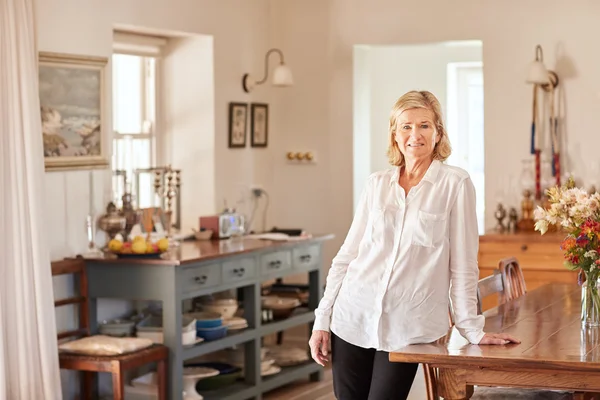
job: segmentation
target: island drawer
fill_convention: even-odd
[[[254,257],[248,257],[239,259],[225,262],[222,265],[222,279],[224,284],[232,282],[242,281],[256,277],[256,261]]]
[[[285,271],[291,269],[291,251],[280,251],[264,254],[260,258],[260,266],[262,274],[269,274],[281,271]]]
[[[319,265],[319,253],[320,245],[312,245],[300,247],[293,249],[293,268],[298,269],[305,269],[314,267]]]
[[[188,269],[183,272],[182,287],[183,292],[190,292],[200,290],[208,287],[212,287],[221,284],[221,264],[213,264],[209,265],[203,266]]]

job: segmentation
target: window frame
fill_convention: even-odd
[[[120,204],[122,195],[127,189],[135,196],[139,184],[136,180],[135,172],[139,167],[133,167],[131,174],[127,173],[127,182],[124,182],[120,176],[116,151],[120,141],[131,140],[148,140],[149,146],[149,167],[155,167],[164,157],[163,151],[159,151],[164,139],[160,129],[161,104],[159,100],[160,86],[160,68],[162,48],[166,44],[168,39],[125,32],[113,32],[113,52],[111,56],[111,63],[115,61],[112,56],[119,54],[142,57],[140,77],[142,81],[140,85],[141,91],[140,96],[141,102],[141,132],[118,132],[113,125],[111,140],[112,155],[111,160],[111,169],[113,178],[111,186],[115,200]],[[151,84],[154,90],[153,99],[148,98],[148,89]],[[113,93],[112,113],[116,112]],[[153,66],[149,63],[149,58],[153,58]],[[115,91],[114,80],[111,89]],[[114,125],[114,114],[111,123]],[[139,207],[139,199],[136,199],[137,204]]]
[[[447,67],[447,129],[454,151],[450,158],[451,163],[469,171],[477,190],[477,212],[478,228],[481,235],[485,232],[485,152],[485,127],[482,125],[482,149],[483,165],[475,171],[471,171],[468,154],[470,154],[469,145],[470,141],[468,125],[470,112],[467,107],[466,114],[458,109],[468,106],[469,74],[475,73],[481,76],[482,81],[481,85],[483,92],[485,83],[484,81],[483,62],[476,61],[474,62],[463,62],[449,63]],[[484,118],[484,109],[485,97],[483,97],[482,112],[482,118]],[[463,149],[456,154],[458,148]],[[476,182],[481,178],[483,182]],[[458,156],[453,159],[453,155]],[[463,158],[464,154],[468,157]]]

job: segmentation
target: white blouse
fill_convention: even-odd
[[[479,275],[477,259],[479,241],[474,186],[467,172],[462,169],[433,161],[420,183],[412,188],[407,197],[398,182],[399,168],[374,173],[369,178],[358,205],[355,216],[345,241],[333,261],[327,279],[324,296],[315,312],[316,317],[313,330],[330,330],[344,340],[357,346],[391,352],[409,344],[432,342],[445,335],[449,329],[448,317],[449,303],[451,299],[455,324],[460,333],[473,344],[479,343],[483,336],[484,317],[477,314],[476,292]]]

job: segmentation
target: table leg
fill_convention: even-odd
[[[466,380],[467,372],[462,369],[452,369],[440,368],[437,385],[439,395],[446,400],[469,400],[473,394],[473,386],[466,384]]]

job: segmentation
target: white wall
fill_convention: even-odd
[[[496,191],[505,192],[505,206],[519,206],[520,190],[508,188],[509,177],[519,177],[520,160],[528,156],[531,101],[531,87],[524,83],[526,68],[535,55],[535,44],[542,44],[547,67],[555,68],[561,77],[567,109],[563,130],[568,137],[567,166],[580,178],[589,179],[588,166],[597,159],[595,152],[600,144],[600,137],[592,132],[600,122],[599,106],[600,77],[597,73],[600,57],[593,50],[593,40],[600,32],[597,16],[600,12],[600,3],[578,0],[568,2],[533,0],[526,2],[514,0],[487,2],[467,0],[400,3],[392,0],[333,0],[328,2],[287,0],[278,3],[281,10],[277,15],[277,24],[282,27],[281,45],[287,49],[295,74],[299,76],[298,85],[282,96],[282,106],[299,116],[309,116],[312,129],[328,137],[327,141],[314,141],[320,152],[327,152],[328,167],[323,166],[320,182],[327,181],[328,201],[306,214],[307,225],[322,210],[329,211],[327,230],[339,235],[330,250],[337,250],[350,224],[352,207],[353,51],[355,45],[401,45],[461,40],[482,40],[485,83],[485,116],[486,210],[494,210]],[[307,177],[294,180],[288,188],[313,184]],[[287,132],[287,141],[298,141],[299,131],[295,129]],[[489,211],[486,220],[488,228],[493,226],[493,215]],[[325,107],[328,112],[316,114],[310,112],[317,107]],[[310,22],[312,34],[300,28]],[[295,118],[286,112],[284,118]]]
[[[160,86],[163,92],[159,96],[162,113],[160,132],[166,136],[165,141],[168,145],[165,161],[182,170],[181,202],[182,212],[182,229],[188,232],[193,228],[199,229],[198,217],[215,211],[215,135],[214,100],[215,94],[213,62],[213,38],[207,35],[170,39],[160,63]]]
[[[354,78],[353,82],[354,88],[354,97],[353,114],[354,118],[353,135],[353,208],[355,211],[368,176],[372,173],[371,160],[371,149],[372,123],[371,112],[372,90],[371,85],[372,69],[376,67],[370,63],[374,60],[371,56],[372,50],[371,46],[358,45],[354,49]]]
[[[328,68],[323,67],[330,56],[326,41],[329,36],[329,15],[320,0],[286,1],[275,0],[271,4],[272,9],[271,30],[272,45],[281,48],[284,52],[286,62],[292,68],[295,86],[275,91],[274,108],[272,115],[272,133],[270,142],[274,152],[269,165],[272,170],[273,182],[271,190],[272,220],[280,227],[302,228],[316,234],[333,232],[330,225],[331,215],[337,213],[337,205],[331,201],[332,188],[329,181],[330,176],[331,160],[329,149],[331,136],[328,127],[324,122],[329,120],[329,109],[327,89],[329,83]],[[312,165],[294,165],[286,162],[285,156],[287,151],[314,151],[318,161]],[[351,185],[345,185],[348,192],[343,194],[351,201]],[[351,141],[353,133],[349,130],[346,140]],[[351,177],[351,165],[348,165],[347,176]]]

